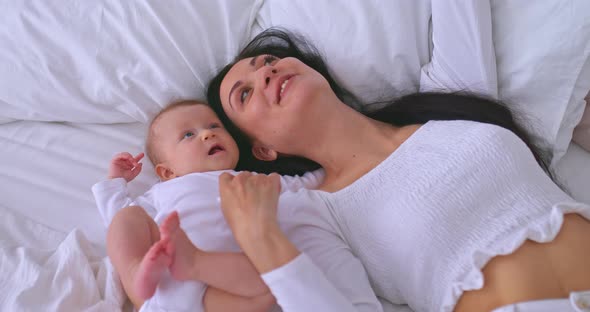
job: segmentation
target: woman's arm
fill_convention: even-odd
[[[287,239],[279,228],[277,221],[277,213],[278,197],[281,189],[279,176],[275,174],[268,176],[261,174],[254,174],[247,172],[242,172],[235,177],[228,173],[223,173],[219,178],[221,205],[223,214],[234,235],[237,242],[259,272],[264,273],[289,262],[300,254],[296,247]]]
[[[367,276],[361,263],[353,255],[341,239],[314,221],[315,215],[298,214],[293,217],[301,219],[301,223],[294,220],[287,230],[291,238],[295,237],[297,248],[287,237],[277,224],[277,211],[279,184],[278,176],[253,175],[246,173],[242,173],[236,177],[226,174],[220,176],[220,189],[223,213],[234,234],[238,243],[265,280],[283,311],[336,311],[340,312],[367,311],[383,311],[381,306],[369,284]],[[306,253],[299,253],[298,247]]]
[[[422,68],[420,84],[420,91],[452,90],[457,91],[470,91],[486,94],[493,97],[498,97],[496,64],[495,53],[492,40],[492,31],[491,10],[489,0],[474,0],[460,1],[432,0],[432,32],[433,48],[431,62]]]

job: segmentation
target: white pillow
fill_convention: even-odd
[[[494,0],[492,4],[493,34],[497,60],[498,82],[500,99],[505,100],[534,121],[528,127],[537,142],[552,149],[555,163],[565,152],[571,139],[573,128],[578,122],[583,111],[582,100],[585,94],[580,91],[590,89],[590,82],[578,79],[583,73],[583,66],[590,53],[590,0],[555,1]],[[346,87],[366,101],[389,95],[397,95],[418,90],[420,68],[429,61],[429,21],[431,13],[430,1],[410,1],[372,0],[368,1],[294,0],[290,1],[266,0],[257,17],[258,31],[273,26],[280,26],[303,33],[323,52],[337,79]]]
[[[147,121],[169,101],[180,98],[204,98],[205,86],[212,75],[237,54],[238,48],[246,43],[255,15],[264,0],[243,0],[107,1],[65,1],[61,2],[16,0],[1,6],[0,40],[0,121],[14,119],[100,123]]]
[[[259,11],[256,21],[258,28],[253,35],[261,30],[274,26],[279,26],[302,34],[317,47],[324,56],[335,78],[345,87],[350,90],[362,100],[369,102],[382,97],[406,94],[418,90],[421,66],[429,62],[430,53],[429,40],[429,22],[431,14],[430,0],[406,0],[402,1],[380,0],[346,1],[320,0],[293,0],[289,1],[277,0],[266,0]]]
[[[581,147],[590,152],[590,92],[585,100],[586,102],[585,110],[580,123],[575,127],[573,135],[573,141],[580,145]]]
[[[578,124],[583,113],[585,103],[583,99],[590,88],[590,1],[584,0],[560,1],[496,0],[492,2],[494,42],[496,51],[500,98],[509,101],[517,109],[533,119],[532,131],[539,143],[544,143],[553,149],[552,165],[556,164],[565,153],[571,140],[574,127]]]

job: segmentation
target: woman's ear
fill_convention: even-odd
[[[265,161],[273,161],[277,159],[278,153],[274,150],[267,147],[261,144],[255,143],[254,143],[252,147],[252,153],[257,159]]]
[[[158,164],[157,166],[156,164],[155,170],[157,175],[160,179],[162,181],[166,181],[176,177],[176,176],[173,171],[169,168],[162,164]]]

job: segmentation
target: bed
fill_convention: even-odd
[[[114,311],[131,309],[105,254],[105,228],[95,207],[89,187],[105,177],[109,159],[118,151],[141,152],[146,124],[164,104],[179,98],[203,98],[207,81],[221,66],[231,60],[242,45],[265,28],[278,25],[304,33],[328,57],[336,78],[364,99],[416,91],[419,68],[428,62],[432,45],[430,38],[431,1],[397,0],[342,1],[315,0],[311,6],[308,0],[281,1],[277,0],[179,0],[171,2],[125,1],[38,1],[0,1],[3,17],[0,24],[0,175],[0,311]],[[571,140],[574,127],[579,123],[586,104],[584,97],[590,89],[590,2],[584,0],[557,2],[532,2],[524,0],[492,0],[492,15],[500,97],[535,122],[525,125],[539,143],[553,151],[552,165],[565,188],[578,200],[590,203],[590,153]],[[132,195],[141,193],[158,180],[146,161],[143,172],[131,185]]]

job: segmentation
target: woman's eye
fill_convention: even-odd
[[[242,103],[243,103],[248,96],[250,91],[250,89],[246,89],[242,91],[240,95],[240,99]]]
[[[193,136],[194,134],[193,132],[189,131],[185,133],[183,137],[183,139],[185,139]]]
[[[263,65],[265,66],[269,66],[273,64],[272,63],[276,60],[276,57],[268,55],[264,57],[264,61]]]

